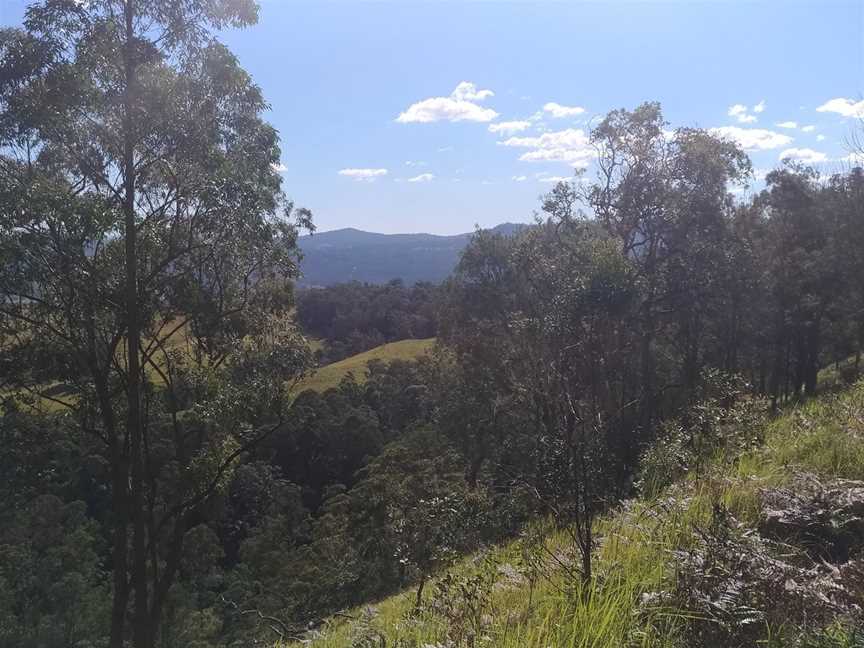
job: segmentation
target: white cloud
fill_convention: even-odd
[[[821,134],[819,134],[816,136],[816,140],[819,141],[824,141],[826,138],[826,136]]]
[[[505,121],[507,122],[502,122],[490,124],[488,127],[489,132],[506,134],[523,131],[527,129],[531,126],[531,122],[527,121]]]
[[[435,175],[431,173],[422,173],[422,174],[408,179],[407,181],[413,183],[424,182],[428,182],[432,181],[435,177]]]
[[[459,83],[451,94],[451,97],[457,100],[464,101],[482,101],[494,95],[493,91],[487,89],[483,90],[478,90],[474,83],[464,81]]]
[[[736,118],[739,123],[752,123],[757,121],[757,117],[753,115],[747,114],[747,106],[740,104],[736,104],[729,107],[727,112],[728,116]],[[764,109],[764,104],[760,104],[754,107],[754,110],[760,106]],[[755,112],[761,112],[761,110]]]
[[[811,132],[815,130],[815,125],[806,125],[801,128],[802,132]]]
[[[277,164],[275,163],[271,163],[271,168],[278,173],[283,173],[287,170],[287,166],[286,166],[281,162]]]
[[[567,129],[560,131],[548,132],[536,137],[512,137],[504,141],[499,142],[500,146],[517,147],[532,149],[521,155],[519,159],[525,161],[554,161],[571,163],[575,166],[585,167],[592,158],[596,157],[596,151],[591,145],[587,134],[581,129]]]
[[[785,121],[774,124],[778,127],[786,129],[796,129],[798,126],[797,122],[793,121]]]
[[[792,159],[807,164],[813,164],[827,161],[827,157],[825,153],[820,152],[807,148],[792,148],[782,151],[779,155],[779,159],[782,160]]]
[[[833,98],[815,109],[818,112],[831,112],[839,114],[845,117],[853,117],[864,118],[864,100],[854,102],[850,99],[844,98]]]
[[[555,183],[571,181],[572,179],[571,177],[557,176],[545,176],[540,178],[539,177],[539,181],[545,183]]]
[[[725,126],[716,128],[708,129],[712,134],[716,136],[733,140],[746,150],[768,150],[778,148],[789,144],[794,140],[787,135],[764,129],[752,128],[742,128],[734,126]]]
[[[426,162],[424,161],[417,161],[407,160],[409,161],[405,161],[405,165],[411,167],[421,167],[426,166]]]
[[[731,117],[735,117],[739,123],[751,123],[757,120],[755,116],[747,114],[747,107],[742,104],[735,104],[728,109],[727,114]]]
[[[522,182],[526,180],[527,180],[527,176],[523,175],[518,175],[520,176],[512,176],[511,180],[518,182]]]
[[[441,153],[445,152],[449,152],[454,150],[454,146],[445,146],[437,149],[437,152]]]
[[[847,162],[854,165],[864,165],[864,153],[859,153],[855,152],[857,153],[852,153],[842,158],[841,157],[841,161]]]
[[[553,102],[548,102],[543,107],[543,111],[551,114],[555,118],[561,118],[577,116],[585,112],[584,108],[577,106],[566,106]]]
[[[379,177],[385,176],[388,174],[388,170],[383,168],[346,168],[338,171],[338,174],[344,176],[360,181],[373,181]]]
[[[411,105],[397,117],[396,121],[400,123],[427,123],[441,121],[456,122],[460,121],[489,122],[498,117],[498,113],[490,108],[483,107],[477,103],[495,94],[490,90],[478,90],[473,83],[463,81],[459,83],[449,97],[434,97],[422,100]]]
[[[753,107],[753,112],[757,113],[761,113],[765,110],[766,106],[765,100],[761,100],[759,103],[754,106]]]

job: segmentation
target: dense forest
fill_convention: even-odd
[[[389,342],[406,339],[420,339],[436,337],[436,319],[435,302],[437,294],[435,285],[420,283],[407,287],[397,278],[383,286],[353,282],[340,284],[325,288],[302,290],[296,294],[297,321],[305,334],[324,342],[316,360],[323,363],[334,362]]]
[[[348,284],[294,292],[301,265],[297,236],[312,225],[312,214],[291,204],[280,187],[278,135],[262,118],[267,105],[257,85],[213,34],[255,22],[257,9],[251,0],[195,2],[50,0],[31,6],[23,28],[0,32],[0,389],[0,647],[247,646],[294,640],[332,614],[414,585],[417,611],[432,594],[426,583],[462,556],[517,536],[544,520],[565,533],[577,558],[565,567],[584,592],[604,585],[594,568],[597,518],[629,497],[656,494],[724,447],[754,443],[729,431],[758,428],[767,417],[816,393],[820,368],[836,365],[850,383],[859,372],[864,341],[864,171],[859,167],[828,175],[790,163],[768,173],[765,189],[743,201],[730,191],[753,180],[750,159],[735,143],[695,128],[670,129],[657,102],[611,111],[589,133],[598,156],[595,172],[557,185],[543,198],[534,224],[507,235],[478,230],[443,284]],[[434,352],[411,361],[376,362],[323,392],[302,389],[302,380],[321,365],[396,339],[438,337]],[[688,646],[746,645],[731,627],[689,636]],[[791,616],[783,632],[810,631],[811,620]],[[317,361],[307,339],[323,341]]]

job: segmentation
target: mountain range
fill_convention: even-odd
[[[300,237],[299,245],[303,253],[301,268],[303,275],[298,284],[307,287],[324,286],[351,281],[370,283],[385,283],[394,279],[400,279],[409,284],[425,281],[437,283],[446,278],[458,262],[461,252],[471,239],[473,232],[447,236],[420,233],[392,234],[373,233],[351,228],[345,228]],[[509,236],[522,228],[523,224],[505,223],[490,229],[494,232]]]

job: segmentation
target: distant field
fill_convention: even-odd
[[[385,361],[415,359],[430,350],[434,346],[435,338],[403,340],[386,344],[322,367],[300,384],[297,391],[308,389],[322,392],[337,385],[348,372],[353,372],[359,381],[365,380],[366,366],[370,360],[377,359]],[[63,383],[52,383],[41,390],[42,396],[34,394],[30,406],[45,413],[65,411],[65,407],[52,397],[68,403],[74,403],[77,397]],[[166,342],[166,348],[171,351],[184,351],[191,356],[192,351],[188,335],[188,326],[180,326]],[[161,383],[161,379],[155,369],[148,364],[144,368],[148,378],[155,383]],[[306,340],[313,352],[323,347],[323,341],[308,336]],[[168,332],[179,323],[179,319],[166,325],[163,333]],[[161,366],[164,362],[157,353],[154,360]]]
[[[319,368],[315,373],[301,383],[298,390],[311,389],[317,391],[324,391],[329,388],[337,386],[342,378],[349,372],[353,372],[358,381],[364,380],[366,366],[370,360],[379,359],[384,361],[401,360],[412,360],[431,350],[435,342],[435,338],[415,340],[403,340],[382,345],[367,351]]]

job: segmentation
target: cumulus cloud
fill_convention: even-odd
[[[569,177],[559,176],[545,176],[540,178],[539,177],[539,181],[545,183],[555,183],[571,181],[573,179]]]
[[[757,121],[757,117],[752,114],[748,114],[748,109],[746,105],[742,104],[735,104],[730,106],[727,112],[728,116],[733,117],[740,123],[752,123]],[[753,107],[753,112],[760,113],[765,109],[764,101],[763,101]]]
[[[345,176],[358,181],[374,181],[376,178],[385,176],[388,174],[388,170],[383,168],[346,168],[338,171],[339,175]]]
[[[757,120],[755,116],[747,114],[747,107],[742,104],[735,104],[728,109],[727,114],[731,117],[735,117],[739,123],[751,123]]]
[[[417,183],[428,182],[432,181],[435,177],[435,175],[431,173],[423,173],[419,175],[408,179],[407,181],[413,183]]]
[[[765,129],[753,128],[742,128],[734,126],[726,126],[722,127],[708,129],[713,135],[735,141],[743,148],[748,151],[761,150],[768,150],[782,147],[791,143],[794,139],[786,135]]]
[[[481,90],[477,89],[474,83],[464,81],[459,83],[451,94],[452,98],[462,101],[481,101],[494,95],[493,91],[487,89]]]
[[[577,106],[567,106],[561,105],[555,102],[548,102],[543,107],[543,111],[552,115],[552,117],[557,118],[573,117],[581,114],[585,112],[584,108]]]
[[[271,163],[271,168],[278,173],[282,173],[286,171],[287,171],[287,166],[280,162],[281,163]]]
[[[778,127],[786,129],[796,129],[798,126],[797,122],[793,121],[785,121],[774,124]]]
[[[459,83],[448,97],[433,97],[422,100],[411,105],[397,117],[396,121],[400,123],[427,123],[441,121],[456,122],[460,121],[489,122],[498,117],[498,113],[490,108],[483,107],[477,103],[494,95],[493,91],[479,89],[472,83],[464,81]]]
[[[805,164],[813,164],[827,161],[827,157],[825,153],[820,152],[807,148],[789,148],[779,154],[779,160],[793,160],[801,162]]]
[[[844,98],[833,98],[815,109],[818,112],[831,112],[839,114],[845,117],[851,117],[864,118],[864,100],[854,102],[850,99]]]
[[[525,130],[531,126],[531,122],[522,120],[518,121],[510,121],[494,123],[488,126],[488,130],[493,133],[499,133],[508,134]]]
[[[424,161],[417,161],[407,160],[409,161],[405,161],[405,165],[411,167],[419,167],[426,166],[426,162]]]
[[[815,125],[806,125],[801,128],[802,132],[811,132],[815,130]]]
[[[521,155],[519,159],[525,161],[553,161],[570,163],[574,166],[585,167],[592,158],[596,157],[596,152],[592,146],[586,133],[581,129],[566,129],[561,131],[547,132],[535,137],[512,137],[498,143],[504,146],[525,148],[530,149]]]
[[[826,136],[821,134],[819,134],[816,136],[816,140],[819,141],[824,141],[826,138]]]
[[[522,182],[526,180],[527,180],[527,176],[523,175],[519,175],[517,176],[512,176],[512,180],[516,182]]]

